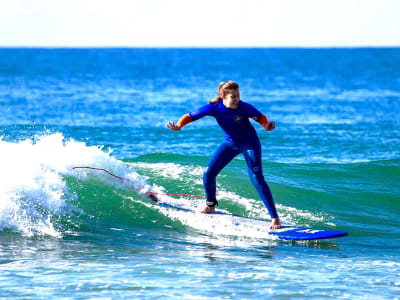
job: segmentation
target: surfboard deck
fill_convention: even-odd
[[[212,213],[208,213],[207,215],[219,217],[229,218],[233,226],[250,226],[255,227],[261,231],[266,231],[267,234],[275,236],[282,240],[305,241],[316,240],[329,239],[347,236],[349,234],[343,231],[323,230],[308,228],[283,225],[280,229],[274,230],[269,229],[270,223],[266,221],[261,220],[253,219],[224,212],[218,211]],[[189,212],[196,213],[196,211],[181,206],[168,203],[164,202],[154,201],[156,203],[161,206],[169,207],[180,210]]]
[[[270,230],[269,234],[278,236],[280,239],[287,240],[295,240],[299,241],[314,240],[329,239],[347,236],[349,233],[341,231],[325,230],[320,230],[309,228],[304,228],[290,227],[286,228],[284,227],[276,231]]]

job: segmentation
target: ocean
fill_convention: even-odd
[[[0,299],[270,299],[400,299],[400,48],[296,49],[201,49],[178,48],[166,49],[106,48],[102,49],[0,48]],[[311,228],[347,231],[349,236],[336,239],[305,242],[283,241],[247,228],[238,228],[207,215],[155,205],[142,194],[147,191],[204,195],[202,176],[209,159],[225,136],[212,117],[207,117],[190,124],[178,132],[167,130],[165,123],[175,121],[216,96],[219,81],[234,80],[240,85],[241,99],[253,105],[276,123],[276,129],[268,133],[253,121],[261,142],[264,174],[273,194],[278,211],[284,223]],[[218,210],[250,218],[269,220],[269,216],[249,179],[244,158],[239,156],[221,172],[217,180]],[[158,195],[163,201],[182,204],[199,212],[204,205],[204,199],[192,196]],[[127,180],[122,180],[100,170],[73,168],[80,166],[102,169]]]

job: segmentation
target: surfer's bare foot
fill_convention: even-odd
[[[200,212],[203,213],[214,213],[215,211],[215,206],[209,207],[211,206],[207,206]]]
[[[274,230],[275,229],[279,229],[281,226],[279,217],[275,218],[273,218],[270,226],[270,229]]]

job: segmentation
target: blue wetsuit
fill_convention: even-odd
[[[248,168],[248,173],[253,184],[272,218],[278,217],[271,192],[263,176],[261,154],[261,145],[254,127],[250,123],[249,118],[261,119],[262,114],[258,110],[251,105],[240,100],[237,109],[226,108],[223,104],[223,100],[221,98],[217,103],[206,105],[189,114],[193,121],[197,120],[205,116],[213,116],[225,133],[226,141],[222,143],[213,155],[207,166],[206,170],[203,177],[208,206],[214,206],[217,204],[216,195],[216,178],[220,171],[236,156],[241,153],[244,155]]]

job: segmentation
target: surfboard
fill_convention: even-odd
[[[305,241],[328,239],[343,237],[348,235],[348,233],[343,231],[325,230],[302,227],[291,226],[287,225],[283,225],[280,229],[274,230],[269,229],[270,223],[266,221],[249,218],[228,213],[220,211],[216,211],[215,213],[207,214],[211,216],[227,218],[232,222],[232,226],[250,226],[257,229],[257,230],[264,231],[269,235],[275,236],[282,240]],[[174,204],[158,201],[151,200],[159,205],[176,209],[189,212],[196,213],[194,210],[187,208]]]
[[[320,230],[309,228],[300,228],[293,226],[284,225],[280,229],[274,230],[269,229],[270,224],[265,221],[248,218],[227,213],[219,211],[208,215],[222,216],[229,219],[232,222],[233,226],[250,226],[260,231],[265,231],[268,235],[272,235],[276,236],[280,239],[287,240],[295,240],[299,241],[312,240],[328,239],[342,237],[348,235],[347,232],[327,230]],[[195,214],[195,211],[182,206],[160,201],[156,195],[161,193],[149,192],[144,195],[152,202],[162,206],[167,206],[180,210],[189,211]],[[71,169],[88,169],[102,171],[116,178],[130,182],[130,180],[116,175],[105,169],[86,166],[78,166]],[[199,195],[177,194],[166,193],[160,195],[166,195],[204,197]]]

